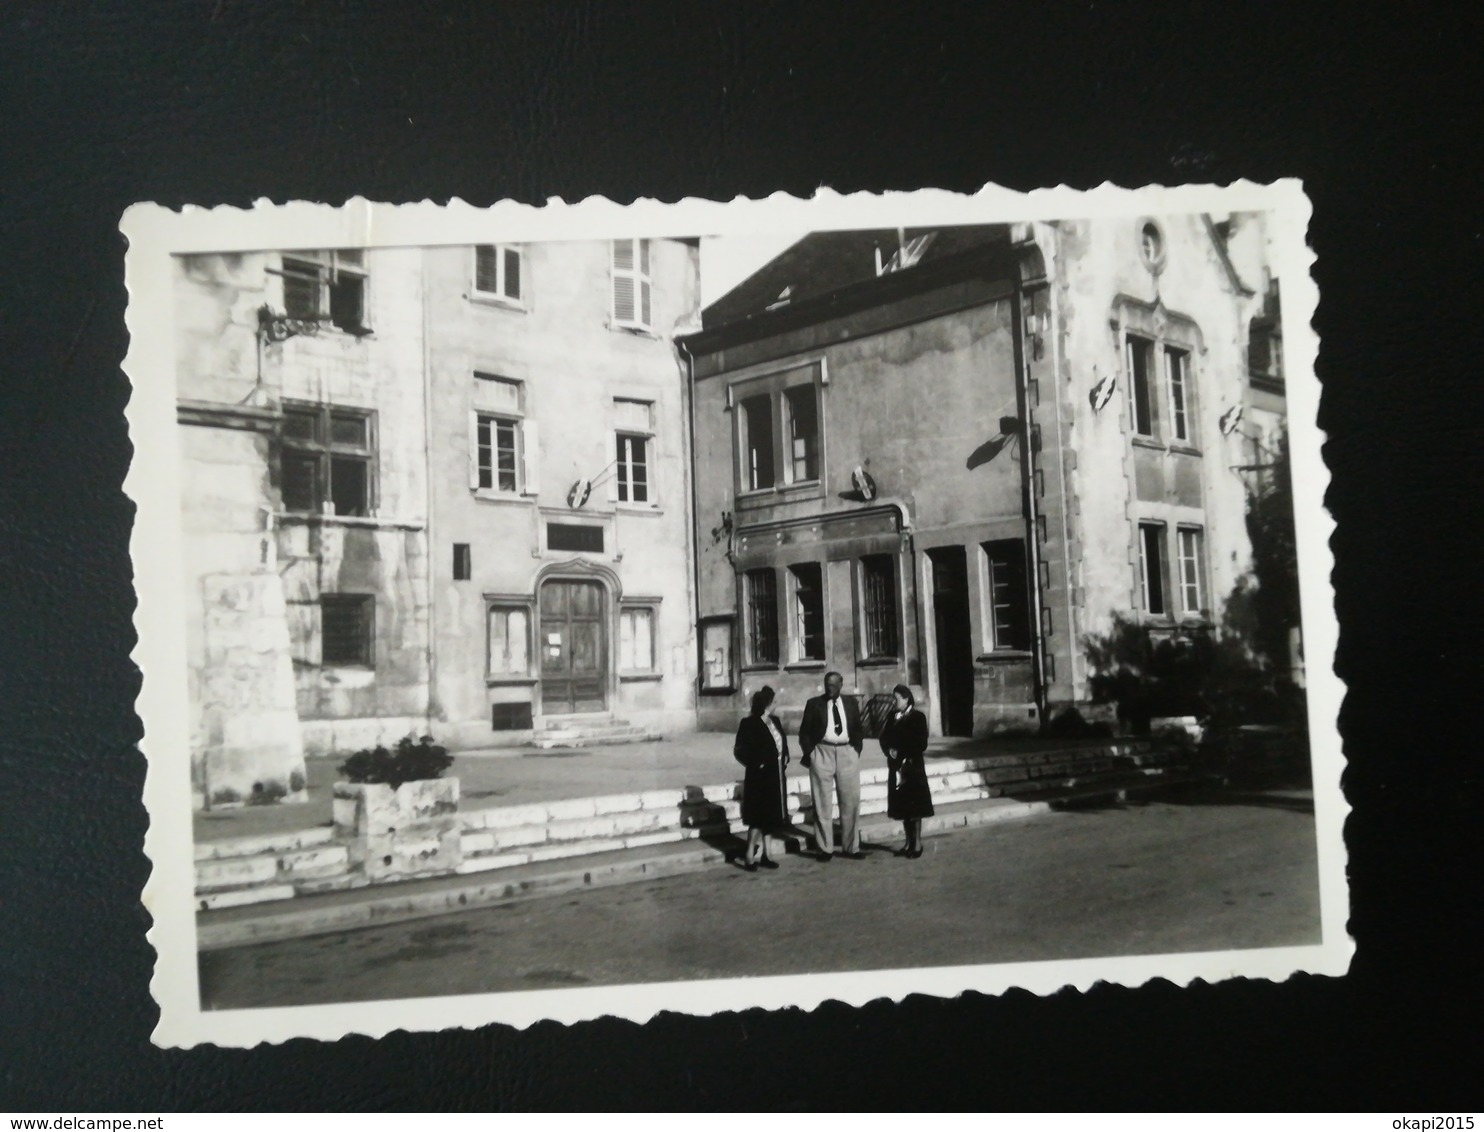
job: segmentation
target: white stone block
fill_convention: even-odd
[[[203,862],[196,867],[196,887],[198,891],[211,889],[263,884],[273,881],[278,876],[278,859],[272,855],[252,858],[232,859]]]
[[[545,806],[549,821],[560,821],[591,817],[596,816],[595,800],[589,797],[549,802]]]
[[[334,870],[343,870],[349,867],[349,856],[346,847],[339,845],[331,845],[290,852],[279,857],[279,872],[286,877],[299,877]]]
[[[643,805],[640,794],[625,794],[600,797],[594,799],[595,814],[600,815],[623,813],[640,810]]]
[[[661,811],[640,811],[613,815],[614,830],[617,834],[626,836],[664,828],[677,828],[679,824],[679,810],[668,813]]]
[[[291,885],[283,884],[197,896],[197,909],[203,911],[289,899],[295,897],[295,888]]]
[[[647,810],[655,809],[664,810],[678,807],[685,799],[683,789],[669,789],[646,791],[639,795],[642,807]]]
[[[613,815],[604,817],[593,817],[562,821],[552,821],[546,825],[546,839],[550,842],[583,841],[608,838],[617,836],[617,820]]]
[[[465,828],[472,828],[471,824],[475,818],[482,818],[480,828],[495,830],[504,828],[545,824],[549,817],[547,806],[543,804],[525,804],[527,805],[493,807],[480,811],[475,811],[465,815]]]
[[[541,824],[512,827],[501,827],[490,831],[496,849],[502,851],[509,848],[542,844],[547,840],[547,825]]]
[[[493,852],[496,848],[494,835],[487,831],[471,833],[467,832],[460,835],[460,842],[464,855]]]
[[[636,848],[664,844],[674,843],[683,839],[686,833],[695,831],[682,831],[677,828],[658,832],[628,836],[623,839],[625,848]]]

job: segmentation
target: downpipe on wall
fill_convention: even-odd
[[[1047,726],[1047,694],[1045,666],[1045,641],[1041,584],[1041,556],[1039,510],[1035,490],[1034,424],[1032,420],[1029,385],[1029,368],[1025,339],[1025,314],[1027,290],[1017,270],[1014,277],[1012,295],[1012,335],[1017,411],[1020,427],[1022,509],[1025,518],[1029,593],[1031,601],[1031,625],[1033,692],[1038,718],[1038,730]]]

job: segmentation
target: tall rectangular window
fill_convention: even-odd
[[[1173,438],[1180,441],[1188,441],[1191,437],[1189,414],[1188,356],[1185,351],[1166,346],[1165,353],[1171,404],[1171,425]]]
[[[996,540],[982,545],[986,560],[990,612],[988,628],[991,650],[1029,650],[1029,602],[1026,581],[1025,549],[1022,540]]]
[[[650,241],[646,239],[620,239],[612,242],[611,280],[612,284],[612,314],[616,325],[648,329],[652,324],[652,306],[650,270]]]
[[[793,565],[789,570],[792,589],[792,651],[794,661],[823,661],[825,657],[824,624],[824,600],[821,565],[815,563]]]
[[[488,608],[488,643],[487,674],[494,676],[524,677],[529,671],[529,612],[525,607],[493,605]]]
[[[787,388],[784,392],[784,404],[786,408],[789,449],[787,466],[789,482],[811,481],[819,478],[818,461],[819,447],[817,397],[813,383]]]
[[[1177,533],[1182,613],[1189,615],[1202,615],[1204,610],[1203,595],[1204,556],[1203,531],[1196,528],[1180,528]]]
[[[285,510],[292,512],[322,512],[329,508],[337,515],[365,517],[371,513],[373,446],[371,411],[333,406],[286,402],[279,465],[281,494]]]
[[[475,248],[475,271],[474,290],[477,295],[497,298],[517,303],[523,300],[522,283],[523,254],[520,247],[515,245],[482,245]]]
[[[1144,612],[1159,616],[1167,615],[1168,609],[1165,597],[1164,576],[1164,527],[1159,524],[1139,524],[1139,560],[1141,591],[1141,604]]]
[[[616,481],[619,502],[649,502],[649,477],[647,453],[647,437],[619,434],[617,438],[617,464]]]
[[[471,544],[465,543],[454,543],[453,548],[453,580],[470,580],[472,576],[472,567]]]
[[[741,402],[742,452],[743,461],[742,478],[744,490],[760,490],[772,488],[775,483],[772,406],[772,397],[767,393],[746,398]]]
[[[654,623],[654,610],[649,607],[624,608],[620,613],[619,661],[620,671],[649,673],[655,670]]]
[[[320,599],[321,627],[321,661],[324,666],[346,666],[373,667],[373,631],[375,598],[370,595],[348,594],[323,594]]]
[[[897,623],[897,598],[894,560],[892,555],[871,555],[860,559],[863,640],[866,658],[882,658],[897,657],[899,650]]]
[[[1139,435],[1152,437],[1154,433],[1152,382],[1153,344],[1145,339],[1129,336],[1127,340],[1127,365],[1131,400],[1132,398],[1134,432]]]
[[[777,664],[779,657],[777,594],[775,572],[770,568],[748,571],[744,577],[745,594],[748,623],[748,661],[754,665]]]
[[[367,332],[367,277],[362,249],[288,253],[282,256],[282,272],[285,313],[289,318],[325,321],[349,333],[362,334]]]
[[[520,421],[481,413],[477,415],[476,444],[477,485],[479,489],[513,493],[518,491],[518,482]]]

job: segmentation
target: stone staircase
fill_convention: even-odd
[[[693,841],[732,850],[735,836],[746,832],[740,818],[740,782],[712,784],[471,810],[460,814],[462,860],[455,872],[464,875]],[[928,771],[935,806],[946,828],[967,823],[956,819],[1004,799],[1067,806],[1122,799],[1126,795],[1191,779],[1173,751],[1143,741],[1111,741],[1100,746],[962,758],[929,758]],[[368,886],[367,878],[352,870],[346,846],[336,841],[333,826],[203,844],[196,846],[197,910],[206,911]],[[809,848],[808,825],[813,819],[807,772],[788,776],[788,806],[795,834],[773,843],[777,852]],[[886,813],[887,769],[878,763],[861,772],[862,823]]]
[[[544,728],[535,732],[534,744],[539,750],[570,749],[658,740],[661,736],[657,732],[633,725],[628,721],[609,716],[580,715],[546,716]]]

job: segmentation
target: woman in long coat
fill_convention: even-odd
[[[774,700],[774,691],[765,685],[752,698],[750,715],[740,722],[734,747],[734,757],[745,769],[741,816],[749,828],[742,867],[752,873],[758,868],[776,869],[779,865],[768,857],[765,832],[788,826],[785,773],[790,760],[786,735],[781,724],[769,710]]]
[[[924,714],[915,709],[915,697],[906,685],[897,685],[894,690],[893,710],[884,724],[879,741],[889,767],[888,790],[888,817],[903,822],[906,844],[894,855],[914,859],[922,856],[921,827],[923,818],[932,816],[934,812],[925,764],[925,754],[928,742],[928,727]]]

